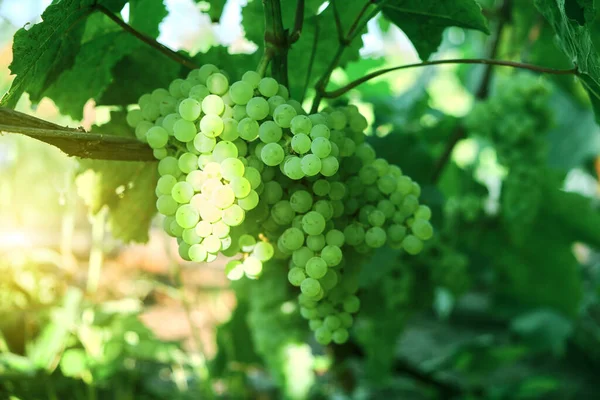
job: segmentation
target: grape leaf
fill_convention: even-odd
[[[41,99],[45,90],[57,79],[62,72],[69,69],[75,61],[75,57],[79,50],[85,24],[86,17],[93,12],[92,5],[97,2],[93,0],[64,0],[50,5],[42,14],[42,22],[32,26],[28,29],[22,28],[14,35],[13,52],[13,60],[10,66],[11,73],[17,75],[9,91],[5,94],[0,102],[0,106],[14,107],[23,93],[27,91],[34,103]],[[124,6],[125,0],[98,1],[112,11],[118,11]]]
[[[405,32],[415,47],[421,59],[426,60],[437,49],[441,42],[444,29],[451,26],[455,26],[467,29],[473,29],[489,33],[487,21],[483,15],[481,8],[475,0],[438,1],[434,0],[393,0],[384,2],[383,15]]]
[[[219,66],[227,66],[227,72],[232,80],[239,80],[246,71],[254,69],[258,63],[260,55],[260,53],[248,54],[231,54],[226,46],[214,46],[204,53],[197,53],[192,59],[199,65],[207,64],[210,63]]]
[[[565,0],[536,0],[535,4],[538,9],[551,24],[559,39],[560,45],[563,51],[577,67],[580,79],[589,94],[596,117],[596,121],[600,123],[600,54],[595,47],[592,40],[591,31],[594,15],[593,0],[582,0],[565,2]]]
[[[225,6],[227,0],[213,0],[211,1],[210,2],[210,7],[208,13],[208,14],[210,18],[213,23],[217,23],[219,22]]]
[[[159,37],[159,23],[169,14],[162,0],[129,0],[130,6],[130,15],[128,23],[135,29],[153,38]]]

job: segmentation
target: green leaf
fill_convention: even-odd
[[[162,0],[130,0],[130,15],[128,23],[135,29],[153,38],[157,38],[159,34],[159,23],[169,14]]]
[[[210,7],[208,11],[208,14],[210,18],[212,23],[217,23],[219,22],[225,6],[227,0],[213,0],[211,1],[210,2]]]
[[[231,54],[226,46],[214,46],[204,53],[199,53],[194,56],[193,59],[198,65],[201,65],[210,63],[220,67],[226,68],[227,72],[233,80],[239,80],[246,71],[253,70],[259,61],[260,53],[248,54]]]
[[[473,29],[488,33],[487,19],[483,16],[481,8],[476,1],[472,0],[439,1],[435,0],[394,0],[385,2],[382,13],[392,22],[404,31],[414,45],[422,60],[428,59],[431,54],[436,51],[441,42],[444,29],[451,26],[455,26],[467,29]]]
[[[72,68],[64,72],[48,89],[45,94],[55,102],[63,115],[69,115],[77,120],[83,119],[83,107],[90,98],[98,100],[109,85],[112,79],[112,69],[114,65],[133,49],[139,45],[138,41],[126,32],[118,31],[96,37],[82,45]]]
[[[594,8],[592,0],[571,0],[567,2],[563,0],[536,0],[535,4],[538,9],[551,24],[559,38],[560,46],[565,53],[577,67],[580,79],[587,91],[592,101],[596,116],[596,121],[600,123],[600,55],[594,45],[591,34],[591,27],[593,22]]]

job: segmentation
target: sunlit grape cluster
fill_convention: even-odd
[[[338,284],[346,279],[344,264],[355,261],[344,258],[350,249],[364,255],[387,244],[415,255],[423,249],[423,242],[433,236],[429,208],[419,204],[420,187],[396,166],[376,157],[375,151],[365,140],[366,120],[353,105],[327,109],[309,116],[297,101],[290,99],[286,88],[270,77],[262,77],[254,71],[246,72],[240,81],[230,83],[226,73],[209,64],[191,72],[185,80],[177,79],[166,89],[159,89],[139,99],[139,109],[130,110],[127,120],[139,139],[148,143],[159,161],[158,169],[160,176],[156,190],[158,211],[165,216],[165,231],[178,239],[181,257],[196,262],[211,262],[220,253],[235,258],[227,264],[226,271],[230,279],[257,278],[263,270],[263,263],[273,258],[289,261],[288,281],[300,289],[301,316],[309,320],[317,341],[322,344],[346,342],[354,314],[359,310],[360,301],[356,294],[358,284]]]

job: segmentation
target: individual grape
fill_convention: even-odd
[[[385,244],[387,237],[386,232],[381,228],[376,226],[367,230],[365,236],[365,242],[369,247],[373,248],[377,248],[381,247]]]
[[[327,327],[323,326],[322,326],[315,330],[315,340],[320,344],[324,346],[326,346],[330,344],[332,339],[332,333]]]
[[[220,136],[222,140],[234,141],[239,138],[238,127],[238,121],[232,118],[224,118],[222,119],[223,123],[223,130]]]
[[[230,86],[229,93],[231,98],[236,104],[241,105],[245,105],[252,99],[253,95],[253,88],[251,84],[242,80],[234,83]]]
[[[263,196],[263,200],[268,204],[274,204],[281,200],[283,196],[283,190],[281,186],[278,182],[274,181],[270,181],[265,183],[265,188]]]
[[[204,85],[200,84],[196,85],[194,85],[190,90],[189,94],[189,98],[195,99],[197,101],[201,103],[203,99],[209,95],[210,93],[209,89]]]
[[[158,197],[156,204],[157,210],[162,214],[167,216],[174,215],[176,212],[178,207],[178,203],[174,200],[172,196],[168,195],[162,195]]]
[[[259,130],[259,137],[262,142],[267,143],[273,143],[278,142],[281,138],[283,133],[281,128],[273,121],[265,121],[260,125]]]
[[[312,127],[310,131],[310,138],[314,140],[315,139],[321,137],[327,139],[329,139],[331,134],[329,129],[326,125],[321,123],[322,124],[317,124]]]
[[[222,95],[226,93],[229,88],[229,83],[227,77],[221,73],[216,72],[207,77],[206,85],[210,92],[218,95]]]
[[[360,244],[364,241],[365,237],[365,230],[359,225],[354,223],[347,226],[344,230],[344,234],[346,241],[346,243],[352,246],[356,246]]]
[[[244,73],[242,77],[242,81],[247,83],[254,89],[258,87],[261,80],[261,75],[254,71],[248,71]]]
[[[292,252],[292,260],[295,265],[302,267],[304,267],[308,261],[308,260],[314,256],[314,252],[307,247],[301,247]]]
[[[191,261],[196,262],[201,262],[205,261],[207,257],[207,253],[206,249],[203,244],[195,244],[191,245],[188,251],[189,257]]]
[[[213,115],[204,115],[201,119],[199,124],[200,130],[205,136],[210,137],[217,137],[222,133],[224,129],[224,125],[223,121],[219,116]]]
[[[325,261],[327,265],[331,267],[339,265],[342,260],[343,256],[342,250],[338,246],[328,245],[321,250],[321,258]]]
[[[419,205],[418,202],[418,198],[415,196],[411,194],[406,196],[405,197],[400,208],[400,210],[403,214],[407,216],[412,214],[417,211]]]
[[[191,153],[185,153],[180,156],[180,157],[178,161],[178,165],[180,170],[185,173],[187,174],[197,169],[198,157],[195,155]]]
[[[312,127],[312,123],[308,117],[304,115],[298,115],[294,117],[290,122],[290,126],[291,132],[295,135],[299,134],[303,134],[308,135],[310,132]]]
[[[298,267],[294,267],[289,270],[288,275],[288,280],[292,285],[297,287],[301,285],[301,284],[306,278],[306,276],[303,269]]]
[[[224,222],[230,226],[239,226],[243,222],[245,217],[245,210],[238,205],[234,204],[223,210],[222,218]]]
[[[244,178],[246,178],[250,184],[252,189],[256,189],[260,184],[262,180],[260,173],[256,168],[249,166],[245,168]]]
[[[297,180],[302,179],[305,175],[302,169],[302,162],[299,157],[291,156],[285,160],[283,169],[286,176],[293,180]]]
[[[136,128],[137,125],[143,120],[143,116],[141,110],[139,109],[134,109],[127,112],[126,121],[128,125],[132,128]]]
[[[218,237],[213,234],[205,238],[202,243],[208,253],[216,253],[221,250],[221,241]]]
[[[313,210],[319,213],[324,217],[326,221],[329,221],[333,216],[333,212],[334,212],[332,204],[329,201],[325,200],[319,200],[313,205]]]
[[[246,108],[246,112],[249,117],[255,120],[261,120],[265,118],[269,115],[269,106],[268,101],[261,97],[254,97],[247,103]]]
[[[180,119],[174,123],[173,127],[174,135],[176,139],[182,142],[188,142],[194,140],[195,136],[196,136],[197,132],[196,128],[193,122],[188,121],[184,119]]]
[[[238,205],[244,210],[248,211],[253,209],[256,208],[259,202],[259,196],[257,192],[253,190],[252,189],[247,197],[241,198],[237,200]]]
[[[301,161],[301,165],[302,171],[305,175],[310,176],[314,176],[318,174],[322,169],[322,163],[321,159],[317,156],[313,154],[307,154],[302,157]]]
[[[229,207],[234,203],[235,199],[235,195],[233,191],[229,185],[225,186],[220,186],[216,188],[212,191],[211,198],[212,203],[216,206],[221,209],[225,209]]]
[[[234,143],[229,141],[220,141],[214,146],[212,157],[215,162],[220,163],[227,159],[232,158],[238,158],[238,150]]]
[[[407,235],[402,242],[402,247],[408,254],[415,255],[421,252],[423,248],[423,242],[417,237],[413,235]]]
[[[323,137],[318,137],[312,140],[311,149],[312,153],[322,159],[328,157],[331,152],[331,144],[329,140]]]
[[[243,163],[237,158],[227,158],[221,162],[221,170],[223,178],[224,178],[230,181],[234,179],[234,178],[238,178],[243,176],[245,171],[245,167]]]
[[[177,208],[176,217],[176,221],[182,228],[187,229],[195,227],[199,220],[199,213],[191,205],[185,204]]]
[[[199,118],[202,110],[201,104],[195,99],[191,98],[187,98],[182,101],[179,105],[178,111],[182,118],[188,121],[194,121]]]
[[[302,281],[300,286],[302,293],[310,297],[314,297],[318,296],[319,292],[321,291],[321,287],[319,281],[313,278],[306,278],[306,279]]]
[[[337,344],[342,344],[347,342],[349,338],[349,334],[348,330],[343,328],[339,328],[334,331],[332,337],[333,342]]]
[[[213,235],[219,238],[219,239],[223,239],[229,236],[231,230],[230,226],[226,224],[222,221],[217,221],[212,227]]]
[[[135,135],[137,139],[143,142],[146,142],[146,135],[149,129],[151,129],[154,125],[154,124],[148,121],[142,121],[136,126],[135,131]]]
[[[157,184],[157,190],[162,194],[166,195],[170,195],[173,187],[177,182],[177,180],[174,176],[170,175],[163,175],[158,179]]]
[[[424,205],[420,205],[414,214],[415,219],[420,219],[428,221],[431,217],[431,209],[428,207]]]
[[[319,279],[325,276],[327,272],[327,263],[320,257],[313,257],[307,261],[306,266],[306,272],[310,278]]]
[[[322,215],[315,211],[311,211],[303,216],[302,223],[303,229],[307,234],[312,235],[319,235],[324,231],[326,222]]]
[[[181,181],[176,183],[173,187],[171,194],[174,200],[180,203],[188,203],[194,194],[194,190],[192,186],[188,183],[184,181]]]
[[[174,136],[174,130],[173,130],[175,122],[182,118],[181,117],[178,113],[173,113],[168,115],[163,119],[162,126],[167,131],[170,136]]]
[[[202,133],[198,133],[194,139],[194,147],[201,153],[211,153],[216,144],[216,139],[213,137],[209,137]]]
[[[271,116],[273,116],[275,109],[279,106],[283,104],[286,104],[286,100],[282,97],[277,95],[273,96],[268,99],[269,109],[270,107],[269,114]]]
[[[345,197],[347,189],[345,184],[341,182],[332,182],[330,186],[329,197],[332,200],[341,200]]]
[[[337,172],[339,168],[339,164],[338,159],[332,156],[329,156],[321,160],[322,164],[321,169],[320,171],[323,176],[329,177],[335,175]]]
[[[327,181],[323,179],[319,179],[313,183],[312,189],[315,194],[322,197],[328,195],[330,191],[331,187],[330,183]]]
[[[293,251],[298,249],[303,246],[304,240],[304,235],[302,231],[296,228],[291,227],[285,230],[280,237],[281,243],[287,250]]]
[[[325,237],[326,237],[326,241],[327,245],[341,247],[344,245],[345,241],[345,236],[343,232],[339,230],[335,229],[331,229],[333,230],[328,231]]]
[[[265,262],[271,259],[274,255],[274,248],[270,243],[261,241],[256,244],[253,251],[252,255],[261,261]]]
[[[146,105],[141,107],[142,116],[147,120],[150,121],[155,121],[160,115],[160,109],[158,104],[151,102]]]
[[[387,231],[387,235],[392,242],[399,242],[403,240],[406,235],[407,231],[406,227],[402,225],[398,224],[394,224],[389,226]]]
[[[433,228],[429,222],[423,219],[416,218],[411,226],[411,230],[416,237],[422,240],[426,240],[430,239],[433,235]]]
[[[252,190],[250,182],[244,177],[235,176],[231,179],[229,184],[236,198],[240,199],[245,197],[249,195],[251,190]]]
[[[248,276],[252,277],[256,277],[261,274],[263,267],[263,265],[261,261],[254,257],[250,256],[251,257],[247,257],[243,262],[243,265],[244,271]]]
[[[201,104],[202,106],[202,110],[205,114],[210,115],[220,115],[224,112],[225,106],[224,102],[220,96],[214,94],[210,94],[203,99]]]
[[[290,202],[285,200],[281,200],[275,204],[271,209],[271,215],[277,224],[284,226],[290,224],[295,217],[295,213],[292,208]]]
[[[375,227],[379,227],[383,226],[386,220],[385,215],[381,210],[375,209],[368,214],[368,223],[373,226]]]
[[[239,121],[237,130],[240,137],[245,140],[249,142],[254,140],[258,137],[259,133],[259,126],[258,122],[250,118],[247,117]]]
[[[175,177],[181,176],[181,171],[178,166],[178,160],[173,157],[169,156],[159,161],[158,167],[158,171],[161,176],[166,175],[172,175]]]
[[[289,105],[292,106],[298,115],[302,115],[306,114],[302,107],[301,103],[296,100],[292,99],[289,99],[285,102]]]
[[[287,104],[282,104],[277,107],[274,111],[273,115],[273,119],[280,127],[285,128],[289,128],[292,120],[297,114],[296,110],[291,106]]]
[[[261,152],[261,159],[266,165],[270,166],[274,166],[278,165],[283,162],[284,156],[284,150],[279,144],[275,143],[269,143],[264,146]]]
[[[298,190],[291,195],[290,200],[290,204],[293,210],[299,214],[303,214],[307,212],[311,209],[313,204],[313,200],[312,195],[308,192],[304,190]]]
[[[275,96],[279,89],[279,85],[275,79],[268,77],[266,77],[261,79],[258,85],[258,89],[261,95],[268,97]]]
[[[311,148],[311,141],[309,137],[303,133],[299,133],[292,137],[291,146],[294,151],[299,154],[304,154],[308,152]]]
[[[319,281],[325,291],[328,291],[332,289],[337,286],[339,279],[338,273],[334,270],[332,269],[328,269],[326,274]]]
[[[345,312],[352,314],[357,312],[360,308],[360,299],[356,296],[349,296],[344,300],[343,304],[343,308]]]
[[[203,238],[199,236],[196,232],[194,228],[189,228],[191,229],[185,229],[182,234],[183,239],[187,244],[191,246],[195,244],[199,244],[203,239]]]
[[[325,244],[325,239],[324,235],[318,234],[320,235],[309,235],[306,239],[306,243],[308,248],[313,251],[317,252],[320,251],[324,248]]]

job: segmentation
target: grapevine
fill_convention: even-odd
[[[270,77],[262,77],[254,71],[247,71],[239,81],[231,83],[227,73],[210,63],[190,72],[186,79],[176,79],[166,88],[160,88],[139,98],[139,106],[129,111],[127,120],[139,140],[148,143],[157,159],[160,177],[156,189],[158,211],[165,216],[163,229],[178,240],[180,257],[195,262],[213,262],[219,254],[234,258],[225,266],[229,279],[259,278],[267,261],[285,259],[289,267],[287,277],[290,284],[299,289],[300,310],[320,344],[343,343],[348,339],[353,316],[360,308],[355,254],[365,256],[386,244],[412,255],[420,253],[424,245],[433,235],[430,208],[419,204],[420,187],[397,166],[377,157],[374,150],[365,140],[364,132],[368,124],[355,106],[329,107],[317,113],[307,114],[298,101],[290,98],[288,89]]]

